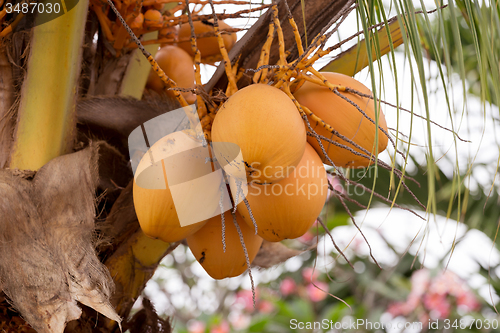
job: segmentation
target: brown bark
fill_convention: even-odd
[[[12,66],[8,59],[6,52],[5,47],[0,46],[0,168],[6,167],[8,162],[13,141],[13,134],[15,127],[15,111],[13,107],[15,91],[12,73]]]

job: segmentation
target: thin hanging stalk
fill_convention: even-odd
[[[75,111],[75,103],[77,92],[77,84],[81,64],[85,26],[88,9],[88,0],[82,0],[71,10],[65,14],[45,23],[37,24],[33,30],[31,53],[28,62],[27,75],[24,81],[18,115],[18,120],[10,166],[12,168],[36,170],[52,159],[67,152],[72,148],[76,122]],[[38,19],[44,19],[42,14]]]

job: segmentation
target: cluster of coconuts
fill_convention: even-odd
[[[171,242],[186,238],[189,247],[195,257],[209,275],[216,279],[241,275],[247,268],[247,257],[240,242],[242,237],[250,263],[254,259],[264,239],[273,242],[300,237],[311,227],[323,208],[328,193],[328,183],[324,166],[328,159],[324,154],[315,137],[305,135],[309,128],[301,117],[293,101],[280,89],[264,84],[252,84],[233,94],[218,110],[212,126],[212,142],[231,142],[240,148],[244,163],[248,184],[247,199],[251,212],[243,201],[239,203],[235,215],[230,211],[224,213],[224,225],[221,215],[181,228],[168,185],[168,181],[165,177],[166,189],[145,189],[134,183],[134,203],[142,230],[149,236]],[[293,95],[299,103],[327,122],[339,133],[366,150],[381,153],[387,146],[387,126],[382,112],[378,116],[379,129],[367,118],[376,119],[373,99],[350,93],[341,93],[357,105],[363,112],[327,88],[307,82]],[[317,133],[334,141],[337,145],[323,141],[323,146],[329,158],[338,167],[364,167],[370,165],[371,161],[352,152],[361,152],[359,148],[330,133],[321,125],[310,120],[310,125]],[[345,86],[370,96],[370,90],[352,78],[339,73],[322,73],[331,84]],[[175,152],[168,152],[168,143],[185,133],[176,132],[158,141],[150,150],[160,149],[165,157]],[[156,178],[162,179],[161,167],[157,169]],[[378,130],[378,145],[375,149],[375,138]],[[234,217],[241,232],[236,229]],[[257,234],[255,234],[254,221],[257,225]],[[184,148],[190,148],[187,141]],[[141,160],[136,175],[141,168]],[[223,243],[223,228],[225,236]]]
[[[194,64],[193,60],[194,54],[189,39],[191,35],[191,26],[187,23],[183,23],[178,30],[164,29],[160,30],[160,36],[173,38],[176,33],[180,42],[173,44],[164,44],[156,54],[155,59],[166,75],[174,81],[181,88],[191,89],[195,87],[195,83]],[[197,38],[197,46],[201,56],[201,62],[210,64],[221,60],[221,56],[217,38],[214,34],[214,27],[212,21],[194,21],[193,24],[196,35],[206,36]],[[165,85],[155,72],[151,70],[146,87],[155,91],[160,94],[164,93]],[[229,51],[237,41],[236,33],[224,34],[222,36],[226,50]],[[191,92],[182,92],[183,95],[187,102],[191,104],[195,102],[196,96]],[[230,29],[231,27],[221,20],[218,23],[220,30]]]

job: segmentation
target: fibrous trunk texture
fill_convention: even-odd
[[[99,260],[94,249],[95,231],[95,190],[98,179],[97,173],[98,146],[94,144],[84,150],[56,158],[41,168],[31,181],[13,175],[10,171],[0,169],[0,214],[2,218],[2,227],[0,231],[0,286],[16,308],[31,326],[39,332],[63,332],[67,322],[79,318],[82,312],[76,301],[91,307],[113,320],[120,320],[108,301],[114,286],[109,273]]]
[[[6,53],[5,47],[0,46],[0,168],[4,168],[7,164],[9,159],[13,138],[13,134],[15,126],[15,114],[13,106],[15,92],[11,66]]]

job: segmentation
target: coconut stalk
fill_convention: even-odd
[[[47,18],[43,15],[38,16],[33,33],[30,55],[27,68],[27,73],[21,92],[21,99],[18,112],[18,121],[11,158],[10,167],[20,169],[36,170],[54,158],[71,150],[76,127],[75,104],[77,93],[77,84],[81,65],[86,18],[88,10],[88,0],[82,0],[69,12],[47,22]]]

